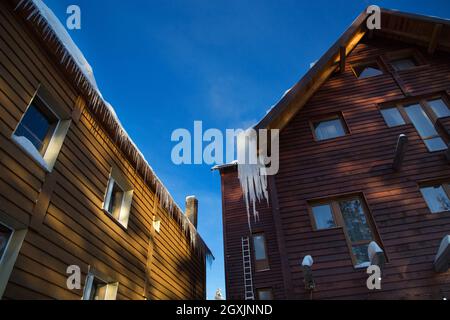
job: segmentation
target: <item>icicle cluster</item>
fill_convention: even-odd
[[[249,227],[251,230],[251,216],[250,205],[252,208],[252,213],[255,222],[259,219],[259,215],[256,209],[256,203],[266,199],[269,205],[269,199],[267,187],[267,177],[264,159],[262,156],[258,156],[257,143],[257,135],[251,130],[246,130],[238,140],[237,153],[238,151],[238,159],[237,163],[238,167],[238,176],[246,205],[247,213],[247,218]]]
[[[60,64],[67,70],[69,74],[74,75],[74,82],[88,99],[88,105],[97,116],[110,128],[113,135],[113,139],[124,153],[129,155],[131,159],[135,164],[137,172],[140,172],[145,181],[155,186],[157,199],[159,199],[160,203],[181,226],[184,232],[189,236],[192,246],[200,250],[203,255],[210,261],[214,258],[206,245],[198,234],[196,229],[175,202],[169,192],[154,172],[142,153],[120,123],[114,109],[103,97],[97,85],[92,68],[87,61],[81,51],[73,41],[67,31],[52,11],[44,4],[42,0],[21,0],[17,5],[16,10],[22,10],[28,13],[27,19],[33,22],[37,28],[38,32],[41,32],[44,39],[53,43],[57,46],[56,55],[61,57]]]

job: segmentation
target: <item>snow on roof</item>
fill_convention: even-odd
[[[29,12],[27,19],[33,22],[39,27],[43,29],[43,36],[45,40],[56,40],[58,47],[56,54],[62,57],[60,63],[68,71],[76,74],[76,78],[77,84],[80,88],[85,90],[90,105],[93,110],[103,112],[103,120],[113,127],[117,133],[118,141],[119,146],[129,152],[136,163],[136,167],[144,172],[143,175],[144,180],[150,179],[155,186],[156,192],[156,196],[159,200],[161,205],[167,209],[170,214],[176,214],[183,229],[190,237],[191,243],[195,246],[198,239],[206,256],[210,258],[215,259],[209,249],[198,234],[196,229],[173,199],[171,195],[164,185],[154,172],[147,160],[121,124],[112,105],[104,99],[99,89],[95,79],[93,69],[88,62],[63,25],[50,8],[41,0],[21,0],[16,7],[16,10],[20,9]]]

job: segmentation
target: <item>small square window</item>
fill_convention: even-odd
[[[366,64],[353,67],[355,74],[356,75],[358,79],[362,79],[377,76],[383,74],[383,72],[380,66],[375,62],[367,64]]]
[[[450,111],[446,103],[441,99],[438,99],[434,100],[428,101],[428,103],[435,114],[437,118],[448,117],[450,116]]]
[[[397,126],[404,125],[406,124],[400,112],[397,108],[388,108],[386,109],[382,109],[381,112],[384,119],[388,127],[393,127]]]
[[[12,236],[13,232],[12,230],[0,223],[0,262],[1,262],[7,247]]]
[[[327,229],[331,228],[336,227],[336,224],[333,215],[331,205],[327,204],[323,205],[317,205],[312,207],[313,216],[315,221],[316,229],[320,230],[323,229]]]
[[[446,211],[450,211],[450,199],[445,191],[443,186],[439,185],[437,186],[424,187],[420,189],[423,196],[424,197],[429,208],[432,213],[437,213]]]
[[[260,300],[273,300],[273,293],[271,288],[265,288],[263,289],[257,289],[257,299]]]
[[[393,67],[396,71],[401,71],[410,69],[416,66],[417,66],[417,64],[414,59],[415,58],[400,58],[402,59],[397,59],[393,60],[390,62]]]
[[[321,121],[314,122],[313,125],[316,138],[319,141],[331,139],[343,136],[345,136],[347,132],[342,120],[338,115],[333,118]]]
[[[107,213],[124,227],[127,229],[130,212],[133,193],[131,185],[127,182],[126,178],[122,175],[118,169],[113,168],[108,184],[106,192],[105,200],[103,208]]]

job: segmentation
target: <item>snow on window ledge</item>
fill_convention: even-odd
[[[25,152],[39,165],[48,172],[50,172],[50,170],[47,163],[44,159],[43,157],[35,147],[26,137],[13,135],[12,140]]]

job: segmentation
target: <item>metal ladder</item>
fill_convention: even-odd
[[[244,276],[245,296],[245,300],[254,300],[253,282],[252,277],[251,256],[250,252],[250,248],[249,237],[242,237],[242,244],[243,266]]]

